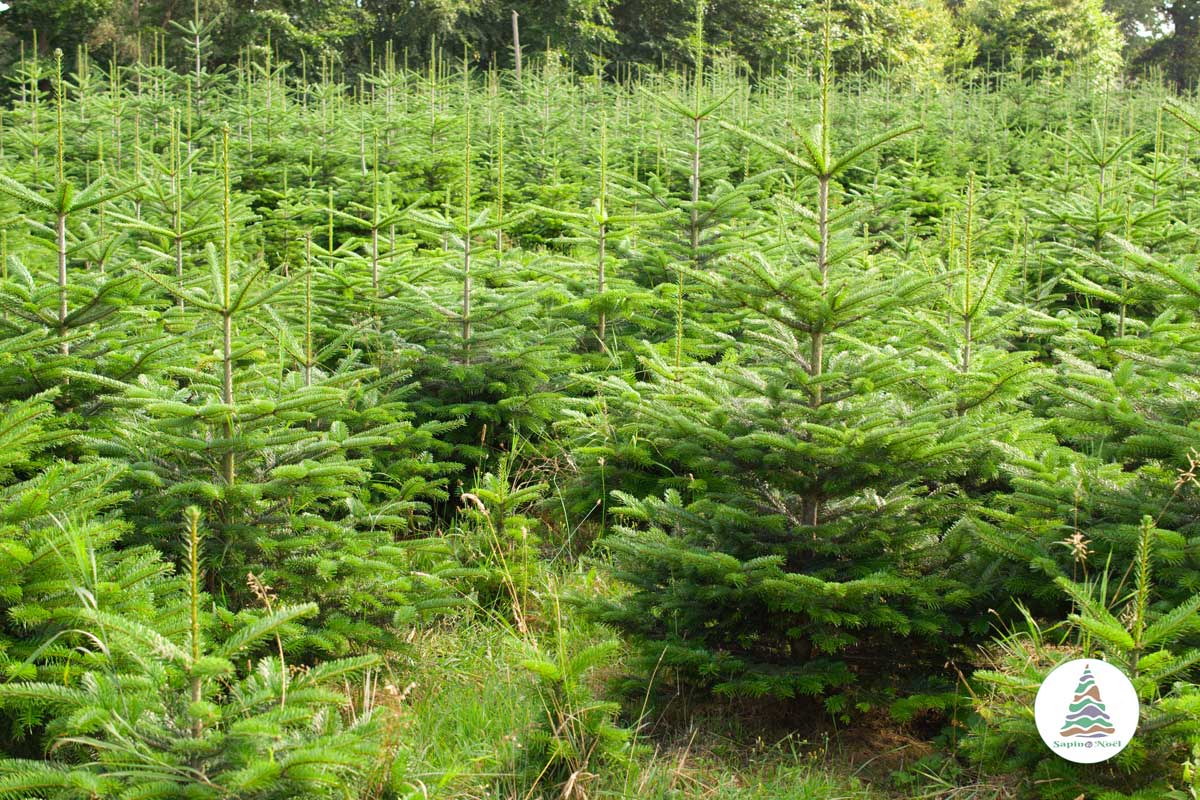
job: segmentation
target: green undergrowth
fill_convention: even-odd
[[[545,635],[522,632],[470,611],[418,635],[409,658],[394,666],[391,703],[396,710],[397,749],[389,787],[399,798],[644,798],[654,800],[693,798],[731,798],[735,800],[826,800],[888,797],[845,770],[840,774],[828,741],[816,745],[789,737],[769,745],[749,729],[711,712],[698,716],[690,731],[663,724],[656,730],[650,714],[638,722],[639,708],[624,708],[615,722],[630,732],[633,753],[627,762],[590,766],[578,794],[564,793],[562,784],[531,780],[545,765],[529,754],[531,735],[541,726],[543,707],[536,678],[524,665]],[[567,647],[578,650],[610,640],[606,631],[576,620],[564,620]],[[598,697],[604,693],[601,675],[588,683]],[[608,668],[616,669],[629,653],[622,647]]]

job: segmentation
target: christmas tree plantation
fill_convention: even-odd
[[[226,69],[208,69],[215,23],[196,15],[174,29],[189,57],[176,65],[159,38],[122,64],[29,49],[10,74],[0,131],[0,797],[673,797],[679,760],[641,746],[683,718],[703,729],[706,709],[757,726],[765,697],[800,737],[869,719],[956,743],[986,666],[999,675],[992,635],[1028,623],[1056,631],[1062,651],[1111,645],[1170,720],[1112,792],[1194,791],[1196,607],[1200,578],[1200,291],[1195,156],[1200,126],[1194,101],[1147,82],[1121,86],[1087,73],[966,72],[929,85],[896,75],[835,74],[836,27],[827,23],[809,58],[750,75],[706,41],[703,13],[679,38],[689,62],[635,73],[620,65],[581,76],[554,51],[527,52],[520,77],[434,39],[421,55],[381,48],[369,72],[348,76],[336,59],[282,63],[265,43]],[[946,746],[936,775],[982,785],[1004,760],[980,745],[969,763]],[[1137,636],[1167,630],[1171,657],[1143,651]],[[1013,667],[1001,716],[1024,713]],[[713,790],[734,798],[753,781],[738,775]]]

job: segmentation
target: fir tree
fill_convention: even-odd
[[[72,373],[76,380],[96,383],[119,395],[109,401],[117,410],[92,440],[99,451],[131,463],[129,517],[138,521],[142,534],[155,542],[170,529],[172,516],[195,504],[209,516],[212,535],[211,591],[221,591],[236,608],[249,601],[244,579],[252,571],[287,598],[320,598],[326,613],[303,646],[340,653],[392,635],[388,624],[417,615],[417,604],[451,594],[437,573],[446,566],[442,553],[399,547],[391,535],[421,513],[421,500],[437,497],[440,468],[425,453],[432,430],[417,431],[393,406],[367,413],[362,398],[378,375],[339,346],[333,350],[346,360],[317,368],[311,338],[299,349],[283,324],[278,332],[249,324],[248,313],[275,314],[267,302],[282,295],[289,281],[280,278],[259,289],[268,278],[267,265],[238,259],[227,128],[223,135],[223,213],[220,248],[208,244],[209,287],[189,279],[182,284],[148,271],[143,275],[182,304],[196,326],[175,340],[175,362],[155,377],[129,384],[83,372]],[[368,469],[376,447],[405,458],[390,466],[392,477],[377,482],[381,503],[374,516],[363,505],[371,496]],[[186,355],[207,350],[212,355],[189,364]],[[424,577],[411,579],[406,572],[420,563]],[[306,320],[311,312],[311,296],[306,295]]]
[[[202,590],[200,514],[192,508],[187,516],[187,587],[157,599],[176,609],[183,605],[183,619],[167,627],[147,617],[129,614],[103,596],[81,591],[61,618],[80,641],[73,650],[74,677],[69,684],[21,676],[0,685],[0,702],[8,709],[27,709],[45,719],[45,744],[55,752],[49,759],[0,757],[0,794],[82,799],[133,788],[160,797],[349,797],[368,779],[379,732],[374,713],[366,709],[348,720],[342,716],[350,701],[336,687],[340,680],[376,666],[376,656],[324,662],[292,675],[280,643],[277,655],[264,655],[241,673],[237,664],[296,628],[292,623],[316,612],[315,604],[274,607],[270,588],[250,577],[266,611],[234,620],[229,631],[223,631]],[[28,666],[47,663],[45,648],[40,648],[27,659]]]
[[[81,249],[96,243],[79,239],[76,223],[85,235],[92,233],[81,222],[88,213],[130,192],[135,187],[109,188],[103,175],[78,190],[68,171],[69,160],[64,135],[66,104],[61,52],[56,54],[54,78],[55,138],[54,178],[48,189],[28,186],[7,175],[0,175],[0,194],[9,197],[30,219],[33,244],[41,245],[53,255],[53,270],[28,269],[23,259],[10,253],[3,274],[6,279],[0,286],[0,307],[6,312],[0,322],[8,337],[21,338],[25,347],[8,351],[23,354],[6,365],[3,391],[7,397],[28,397],[61,381],[62,372],[75,364],[102,361],[110,349],[112,338],[122,338],[123,330],[106,326],[98,337],[87,336],[88,329],[108,318],[137,294],[138,282],[127,275],[111,276],[100,270],[76,271],[73,261]],[[82,353],[78,345],[72,361],[72,345],[82,337]]]
[[[608,542],[619,578],[633,586],[630,595],[596,606],[599,618],[630,633],[638,643],[643,675],[662,668],[658,678],[726,695],[818,696],[832,713],[849,712],[851,698],[881,677],[921,676],[957,641],[970,637],[964,611],[973,596],[970,547],[957,522],[970,507],[961,484],[986,471],[995,440],[1012,436],[1013,392],[999,390],[1009,379],[1003,369],[973,369],[968,324],[958,364],[928,360],[922,331],[904,323],[905,313],[925,307],[937,282],[958,281],[968,321],[977,317],[992,299],[985,288],[980,306],[969,295],[981,278],[957,271],[931,277],[872,247],[861,235],[863,215],[876,209],[839,193],[836,181],[862,157],[908,131],[897,129],[835,157],[832,146],[832,83],[826,61],[817,124],[797,155],[748,130],[737,132],[810,177],[803,193],[815,198],[814,211],[785,195],[763,205],[774,234],[751,253],[729,255],[710,271],[690,270],[689,278],[708,283],[715,307],[743,315],[740,345],[718,364],[694,364],[679,372],[661,356],[642,361],[649,378],[631,385],[614,379],[602,384],[581,452],[602,457],[605,480],[620,487],[617,532]],[[947,380],[947,373],[961,370],[971,381]],[[657,492],[650,497],[634,494],[649,483]]]

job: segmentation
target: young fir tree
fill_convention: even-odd
[[[637,194],[614,179],[607,119],[602,117],[599,124],[597,151],[597,172],[593,198],[588,209],[552,208],[532,204],[525,207],[546,218],[562,220],[566,231],[551,241],[556,245],[570,248],[562,264],[569,269],[554,270],[555,275],[568,275],[567,286],[570,292],[579,297],[579,321],[590,329],[590,336],[585,337],[585,348],[599,350],[598,365],[611,365],[622,350],[620,340],[643,333],[641,326],[630,323],[663,308],[652,293],[641,287],[622,269],[635,246],[633,242],[639,229],[676,216],[671,210],[638,214]]]
[[[987,653],[986,668],[974,673],[979,690],[973,693],[978,715],[959,751],[987,775],[1002,775],[1025,796],[1051,800],[1073,800],[1081,792],[1116,800],[1137,800],[1148,797],[1187,798],[1164,765],[1183,765],[1184,782],[1193,784],[1187,759],[1200,741],[1200,691],[1191,679],[1200,660],[1200,651],[1192,647],[1200,619],[1200,592],[1187,593],[1177,602],[1167,602],[1164,595],[1179,596],[1157,574],[1167,557],[1159,547],[1164,533],[1149,514],[1139,522],[1130,563],[1122,565],[1111,559],[1099,572],[1074,580],[1060,576],[1051,583],[1071,605],[1066,636],[1054,636],[1026,613],[1025,622],[996,643]],[[1070,658],[1100,658],[1118,667],[1132,682],[1140,703],[1137,735],[1117,757],[1105,763],[1081,765],[1059,758],[1040,743],[1032,710],[1037,691],[1051,669]],[[1195,493],[1196,463],[1177,472],[1178,494]],[[1109,727],[1102,713],[1094,721],[1100,729]],[[1086,543],[1074,555],[1086,563]],[[1059,730],[1067,734],[1074,727],[1068,720]]]
[[[75,548],[42,555],[48,562],[62,561],[60,582],[74,585],[49,618],[55,624],[33,640],[40,644],[0,688],[0,707],[38,722],[39,745],[52,755],[41,758],[10,754],[0,759],[0,794],[70,800],[130,793],[167,798],[226,798],[351,797],[369,781],[380,743],[379,715],[369,708],[354,709],[342,682],[378,665],[377,655],[325,662],[294,673],[286,659],[284,641],[298,631],[295,622],[317,612],[315,604],[285,605],[253,574],[249,581],[264,610],[232,618],[204,594],[203,542],[199,509],[188,511],[184,581],[162,588],[168,569],[160,560],[143,557],[136,570],[114,570],[110,559],[75,564],[98,539],[89,540],[89,529],[67,526],[61,539]],[[34,593],[29,604],[54,598]],[[164,621],[163,607],[175,613]]]
[[[394,638],[397,624],[415,617],[419,608],[452,594],[437,574],[447,565],[443,553],[398,545],[393,536],[419,515],[421,497],[437,496],[439,467],[425,453],[433,432],[415,429],[393,406],[371,411],[369,392],[378,372],[359,363],[352,351],[334,348],[340,357],[318,365],[311,337],[299,348],[286,323],[277,329],[251,319],[281,320],[271,306],[293,282],[305,281],[304,317],[311,332],[312,299],[307,273],[284,280],[273,276],[263,262],[241,257],[244,244],[235,215],[228,127],[222,136],[222,218],[220,247],[207,243],[207,275],[189,275],[183,283],[147,270],[143,274],[171,300],[181,301],[188,326],[170,331],[174,361],[158,374],[127,383],[81,371],[70,373],[75,381],[95,383],[119,394],[106,403],[110,411],[91,439],[100,452],[130,463],[128,518],[137,522],[141,536],[161,542],[184,507],[201,507],[211,530],[209,585],[237,608],[250,601],[244,578],[251,571],[289,598],[319,599],[324,607],[320,623],[297,646],[341,653]],[[378,447],[397,463],[375,483],[386,496],[400,484],[408,518],[381,505],[376,516],[365,510],[372,496],[371,458]],[[408,465],[413,473],[398,475]]]
[[[554,418],[560,396],[552,389],[568,375],[572,364],[566,357],[579,335],[573,325],[556,319],[555,310],[570,299],[563,287],[545,280],[544,260],[528,253],[497,248],[496,231],[516,224],[531,211],[495,218],[496,207],[477,198],[479,170],[474,165],[470,73],[463,64],[464,125],[461,180],[447,188],[445,210],[410,210],[411,226],[426,243],[417,253],[423,269],[411,271],[393,297],[382,327],[409,345],[405,354],[420,388],[411,401],[419,420],[461,421],[465,424],[451,436],[455,457],[464,464],[480,465],[490,457],[494,442],[507,442],[512,431],[535,432],[544,430]]]
[[[978,532],[984,546],[1023,568],[1013,573],[1007,589],[1013,594],[1053,601],[1044,577],[1070,577],[1081,565],[1072,555],[1084,545],[1086,569],[1097,570],[1109,559],[1132,560],[1142,519],[1147,513],[1156,517],[1164,601],[1180,601],[1200,589],[1195,548],[1198,536],[1195,493],[1178,495],[1176,469],[1194,459],[1200,443],[1195,427],[1198,380],[1196,326],[1200,295],[1193,255],[1181,252],[1189,243],[1170,232],[1173,222],[1157,238],[1143,234],[1144,246],[1109,232],[1098,249],[1071,248],[1064,256],[1084,263],[1097,279],[1077,284],[1085,304],[1104,309],[1104,325],[1085,309],[1054,338],[1057,375],[1039,411],[1050,419],[1047,427],[1056,437],[1007,467],[1013,491],[979,511]],[[1187,209],[1162,198],[1159,205],[1179,220]],[[1185,123],[1200,130],[1200,124],[1184,114]]]
[[[688,271],[688,280],[706,283],[715,309],[741,314],[741,339],[719,364],[696,363],[678,370],[661,354],[643,360],[648,377],[633,384],[612,378],[602,384],[590,418],[582,418],[582,455],[617,491],[619,525],[607,541],[617,576],[632,587],[628,595],[592,604],[597,617],[634,637],[642,677],[726,695],[822,698],[830,712],[845,713],[866,690],[930,673],[969,632],[973,573],[970,542],[955,525],[970,505],[959,484],[988,469],[995,439],[1014,436],[1013,393],[983,388],[1005,383],[1004,372],[982,369],[967,382],[946,376],[962,365],[929,358],[924,331],[908,320],[932,302],[938,285],[978,286],[984,281],[956,270],[931,276],[862,238],[864,214],[877,212],[841,190],[839,180],[866,154],[912,129],[902,127],[835,155],[831,134],[833,87],[826,55],[816,124],[796,154],[755,133],[727,126],[805,176],[793,193],[762,204],[771,234],[753,251],[720,258],[712,269]],[[965,299],[959,312],[976,320],[984,307]]]
[[[53,412],[53,390],[30,399],[0,406],[0,550],[0,669],[5,685],[19,687],[30,681],[41,681],[66,689],[79,686],[77,647],[87,647],[87,636],[77,628],[81,596],[97,607],[164,630],[172,630],[179,622],[178,586],[170,577],[170,568],[151,547],[119,547],[130,527],[112,512],[127,498],[116,486],[128,467],[113,460],[93,460],[75,465],[52,457],[50,451],[77,437]],[[4,756],[39,756],[51,704],[21,697],[18,693],[0,701],[0,722]]]
[[[1158,242],[1179,233],[1170,231],[1169,205],[1154,201],[1152,187],[1147,198],[1139,189],[1134,154],[1146,138],[1139,133],[1121,139],[1110,130],[1110,121],[1093,121],[1090,136],[1075,135],[1065,140],[1073,164],[1070,190],[1035,203],[1033,211],[1040,224],[1036,235],[1067,247],[1063,257],[1051,260],[1065,290],[1074,291],[1065,298],[1093,335],[1107,339],[1125,337],[1130,310],[1156,300],[1146,294],[1145,288],[1098,266],[1091,257],[1121,259],[1120,250],[1109,238],[1110,233],[1135,242]],[[1152,173],[1152,180],[1162,179],[1163,175]],[[1161,136],[1155,136],[1155,145],[1161,144]]]
[[[695,22],[689,41],[692,58],[692,73],[679,92],[655,92],[649,97],[658,108],[656,119],[672,141],[659,144],[655,166],[646,179],[627,175],[614,176],[634,193],[643,221],[655,220],[627,255],[628,268],[642,285],[653,288],[659,299],[657,307],[637,317],[646,339],[661,343],[677,370],[685,365],[685,354],[712,356],[726,327],[701,296],[707,284],[689,277],[692,272],[707,273],[717,261],[742,249],[759,233],[749,203],[757,192],[759,175],[736,184],[730,179],[740,164],[728,154],[730,147],[714,117],[742,87],[740,82],[728,87],[707,84],[704,39],[704,2],[697,2]],[[701,317],[699,307],[708,312]]]
[[[117,341],[127,338],[128,328],[109,319],[137,296],[141,283],[129,274],[112,275],[80,263],[80,255],[113,234],[92,233],[86,222],[88,216],[135,188],[111,189],[103,174],[80,188],[70,170],[64,130],[68,108],[61,53],[56,53],[54,74],[54,175],[45,188],[39,183],[27,184],[0,173],[0,193],[24,213],[30,227],[28,236],[9,238],[0,287],[0,332],[22,344],[9,344],[10,359],[0,367],[0,397],[28,397],[62,382],[63,371],[79,364],[104,364]],[[79,401],[74,390],[66,390],[57,402],[71,407]]]

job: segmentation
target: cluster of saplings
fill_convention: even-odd
[[[572,75],[552,55],[526,63],[523,75],[475,72],[449,52],[417,70],[385,57],[353,87],[268,60],[217,73],[148,60],[126,67],[28,57],[12,75],[14,102],[0,121],[0,797],[392,797],[406,776],[391,772],[405,645],[445,614],[484,613],[523,629],[551,624],[532,608],[538,559],[599,564],[613,575],[601,594],[562,597],[565,609],[612,626],[634,649],[612,689],[742,704],[766,697],[849,721],[865,713],[945,719],[972,694],[971,769],[1026,770],[1028,792],[1074,798],[1088,781],[1115,792],[1195,791],[1200,699],[1191,683],[1200,608],[1200,296],[1196,120],[1165,90],[1064,76],[920,89],[867,78],[836,81],[828,61],[755,82],[720,61],[622,83]],[[1124,663],[1148,706],[1144,738],[1108,767],[1075,773],[1038,748],[1028,711],[1038,675],[1069,653],[1098,654]],[[546,663],[535,671],[574,697],[581,689]],[[588,728],[614,751],[626,741],[601,719]],[[570,748],[541,731],[549,763]],[[997,650],[994,633],[1029,627]]]

